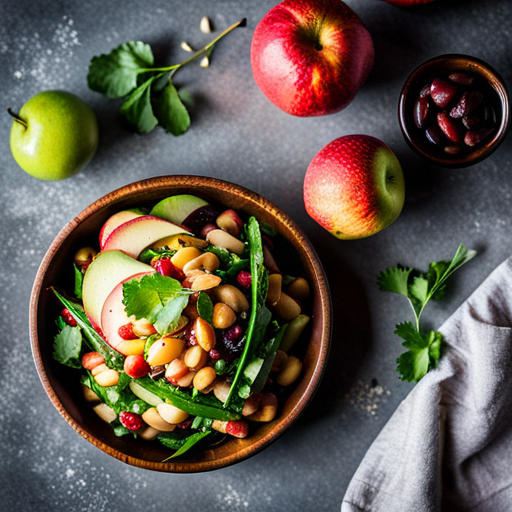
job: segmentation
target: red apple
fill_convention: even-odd
[[[270,10],[255,29],[251,50],[251,62],[255,81],[270,101],[283,110],[293,115],[305,117],[331,114],[342,110],[351,102],[371,71],[374,60],[374,49],[371,36],[357,15],[341,0],[285,0]]]
[[[380,231],[396,220],[402,210],[405,194],[404,179],[400,163],[390,148],[383,142],[373,137],[365,135],[349,135],[332,141],[317,154],[309,165],[304,182],[304,198],[306,209],[309,215],[332,234],[341,239],[355,239],[367,237]]]
[[[429,3],[435,1],[433,0],[384,0],[390,3],[399,7],[409,7],[416,6]]]

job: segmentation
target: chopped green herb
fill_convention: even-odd
[[[212,325],[213,317],[213,313],[214,307],[211,299],[207,293],[201,292],[198,297],[197,304],[197,309],[199,316],[205,320]]]
[[[427,273],[399,266],[386,269],[379,274],[378,283],[381,290],[397,293],[406,297],[409,301],[414,312],[416,322],[415,326],[409,322],[397,325],[395,333],[405,341],[401,344],[409,350],[402,354],[397,360],[399,372],[402,380],[418,382],[429,370],[435,367],[440,357],[443,340],[441,333],[433,331],[421,335],[420,326],[420,317],[426,305],[430,299],[440,299],[444,293],[447,279],[457,270],[476,255],[476,251],[468,250],[461,244],[457,250],[452,260],[435,262],[430,264]]]
[[[81,368],[81,362],[80,355],[82,347],[82,334],[79,327],[75,327],[65,324],[59,332],[54,338],[53,351],[52,357],[61,364],[77,369]]]

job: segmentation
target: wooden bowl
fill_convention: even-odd
[[[493,153],[503,141],[507,133],[509,124],[509,101],[506,85],[502,77],[488,64],[474,57],[458,54],[448,54],[436,57],[425,62],[416,68],[407,79],[401,92],[399,103],[399,122],[404,137],[409,146],[418,154],[430,162],[442,167],[451,168],[467,167],[483,160]],[[427,140],[423,132],[416,127],[413,115],[415,103],[422,88],[434,78],[441,78],[457,72],[466,72],[481,78],[489,94],[495,97],[494,106],[497,119],[495,133],[473,148],[454,155],[447,154]]]
[[[327,280],[319,260],[311,244],[296,224],[274,205],[256,193],[237,185],[211,178],[181,175],[152,178],[128,185],[103,197],[84,210],[59,233],[46,254],[39,268],[32,291],[30,307],[30,331],[33,356],[42,384],[52,403],[71,426],[83,437],[108,454],[132,465],[159,471],[188,473],[213,470],[239,462],[255,454],[277,439],[294,423],[312,399],[325,367],[330,345],[331,321],[331,305]],[[109,216],[118,211],[137,206],[151,205],[168,196],[181,193],[195,194],[211,201],[256,217],[269,225],[278,233],[281,244],[276,245],[276,256],[286,273],[306,276],[312,289],[312,298],[308,307],[312,314],[309,331],[299,355],[303,361],[303,372],[299,381],[287,397],[276,420],[251,429],[250,435],[244,439],[230,438],[223,443],[194,456],[184,456],[170,462],[161,462],[171,454],[159,441],[148,442],[128,436],[116,437],[110,426],[97,417],[83,397],[77,371],[61,365],[52,359],[52,349],[56,318],[61,308],[48,289],[51,285],[64,290],[73,290],[73,271],[71,262],[74,254],[80,247],[91,245],[97,247],[100,228]]]

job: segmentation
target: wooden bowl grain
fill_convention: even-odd
[[[331,304],[328,284],[320,262],[312,246],[300,229],[290,218],[270,202],[254,192],[237,185],[216,179],[196,176],[177,175],[152,178],[125,186],[99,199],[79,214],[60,231],[44,257],[36,276],[30,300],[30,332],[33,357],[42,384],[52,403],[68,423],[83,437],[108,454],[128,464],[156,471],[187,473],[209,471],[237,463],[257,453],[274,441],[293,424],[311,401],[323,374],[329,351],[331,331]],[[156,441],[148,442],[134,439],[130,436],[116,437],[111,428],[94,414],[89,404],[84,400],[76,371],[58,364],[52,358],[55,319],[61,309],[48,288],[52,286],[63,289],[72,289],[73,271],[70,264],[74,252],[85,245],[97,246],[97,238],[100,228],[108,217],[117,211],[138,206],[151,205],[168,196],[182,193],[195,194],[211,201],[256,217],[271,226],[278,234],[284,245],[277,254],[284,255],[287,273],[293,271],[307,278],[312,288],[311,310],[312,318],[309,335],[302,349],[304,368],[299,382],[287,397],[277,418],[268,424],[262,424],[245,439],[230,438],[226,442],[195,455],[168,462],[161,462],[169,456],[169,450]]]

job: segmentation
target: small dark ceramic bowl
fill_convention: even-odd
[[[399,104],[399,123],[405,139],[411,148],[422,157],[435,164],[443,167],[454,168],[466,167],[481,161],[494,152],[503,141],[507,133],[509,122],[509,100],[505,82],[493,68],[484,62],[474,57],[456,54],[448,54],[439,56],[425,62],[415,69],[406,81],[401,92]],[[423,87],[435,78],[445,78],[452,73],[460,72],[472,74],[479,80],[486,91],[480,91],[489,97],[496,115],[495,132],[479,144],[472,147],[466,146],[460,153],[451,155],[445,153],[443,149],[428,141],[423,131],[417,128],[414,118],[414,106]]]
[[[167,176],[140,181],[117,190],[98,200],[79,214],[59,233],[46,254],[37,273],[31,297],[30,312],[30,328],[33,357],[43,386],[53,404],[70,425],[83,437],[105,452],[131,465],[159,471],[184,473],[207,471],[227,466],[248,458],[272,443],[292,425],[310,402],[320,382],[329,351],[331,327],[331,304],[327,280],[315,251],[298,226],[285,214],[274,205],[256,193],[237,185],[215,179],[195,176]],[[280,236],[276,238],[276,256],[288,272],[307,277],[313,294],[310,303],[312,320],[299,355],[303,361],[303,373],[281,407],[280,413],[275,420],[257,427],[244,439],[230,438],[223,443],[193,456],[189,456],[163,463],[171,452],[157,441],[148,442],[128,436],[116,437],[111,428],[96,415],[84,398],[76,371],[63,366],[52,359],[52,347],[55,330],[55,319],[61,309],[48,289],[51,285],[64,290],[73,290],[72,258],[78,248],[89,245],[97,246],[98,234],[103,223],[115,212],[137,206],[151,205],[168,196],[182,193],[195,194],[213,202],[255,217],[271,226]]]

